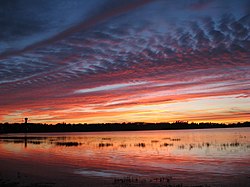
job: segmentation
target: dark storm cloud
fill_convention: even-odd
[[[210,6],[213,1],[214,0],[197,0],[199,1],[194,1],[190,3],[189,7],[194,10],[203,10],[207,8],[209,6]]]
[[[63,0],[64,1],[58,0],[51,1],[45,0],[38,1],[26,0],[12,0],[14,1],[2,0],[0,6],[0,15],[1,13],[0,22],[1,27],[0,34],[0,38],[2,46],[0,52],[1,53],[21,49],[34,43],[48,38],[69,27],[78,23],[84,19],[88,18],[92,14],[94,14],[101,5],[105,3],[105,1],[101,2],[102,1],[94,0],[89,2],[74,0],[75,1]]]
[[[2,40],[2,44],[0,47],[0,57],[4,58],[11,55],[15,55],[18,50],[26,49],[29,50],[36,47],[57,41],[68,35],[81,29],[85,29],[113,16],[115,16],[152,1],[150,0],[131,0],[124,2],[117,3],[117,1],[111,0],[94,0],[90,1],[72,0],[56,0],[52,1],[44,0],[37,2],[29,0],[21,1],[22,0],[17,0],[10,3],[4,0],[1,6],[1,13],[4,17],[0,21],[3,26],[0,35]]]

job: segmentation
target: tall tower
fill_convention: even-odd
[[[28,118],[25,118],[25,124],[29,123],[28,122]]]

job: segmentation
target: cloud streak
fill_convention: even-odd
[[[5,50],[3,49],[2,55],[0,52],[0,59],[5,58],[12,55],[17,55],[24,52],[35,49],[42,46],[58,41],[70,35],[71,34],[81,30],[85,30],[95,25],[108,19],[134,9],[154,0],[145,0],[127,1],[127,3],[116,3],[112,0],[106,1],[95,0],[91,3],[88,3],[81,1],[76,0],[74,6],[67,7],[67,5],[74,5],[74,3],[70,3],[68,0],[64,0],[65,5],[60,6],[58,7],[60,11],[71,11],[67,13],[72,15],[72,11],[76,12],[72,19],[66,20],[66,23],[62,24],[57,24],[55,28],[50,30],[46,32],[42,32],[43,28],[26,28],[29,26],[22,25],[20,26],[22,30],[16,31],[16,28],[11,25],[10,26],[5,22],[9,20],[3,20],[3,25],[8,28],[9,26],[15,32],[25,32],[24,36],[29,35],[28,31],[32,30],[33,33],[36,29],[43,33],[38,36],[34,37],[29,37],[30,42],[20,42],[21,45],[18,51],[11,47]],[[20,21],[24,22],[28,21],[32,26],[38,25],[37,24],[41,25],[45,24],[40,22],[41,17],[39,17],[30,20],[26,18]],[[39,4],[32,2],[28,0],[27,4],[28,3],[34,6],[31,9],[35,8],[39,10]],[[48,16],[59,16],[59,12],[51,12],[52,15]],[[56,6],[56,1],[48,4],[47,6]],[[18,1],[12,3],[17,6],[19,5]],[[88,15],[89,12],[95,12],[93,15]],[[3,37],[6,37],[6,32],[3,32]],[[86,13],[87,14],[80,14],[79,11]],[[24,12],[30,14],[35,14],[32,12]],[[101,11],[103,6],[104,6],[105,11]],[[65,17],[59,17],[65,21]],[[79,9],[80,7],[84,7],[84,10]],[[6,7],[11,7],[8,3]],[[85,18],[83,22],[79,20]],[[97,13],[96,9],[101,10]],[[52,27],[52,25],[48,25],[48,27]],[[14,43],[15,46],[19,44]],[[72,10],[68,9],[72,7]],[[61,21],[60,19],[55,21]],[[8,19],[8,17],[4,19]],[[50,24],[54,24],[53,22]],[[70,25],[74,25],[73,27]],[[76,6],[79,5],[79,7]],[[4,12],[4,10],[1,11]]]
[[[129,1],[123,4],[117,3],[110,6],[111,0],[104,3],[95,2],[99,9],[74,25],[66,30],[61,29],[53,39],[44,38],[40,43],[35,42],[24,47],[25,50],[12,51],[6,56],[3,52],[0,61],[0,112],[2,120],[9,119],[14,121],[26,116],[34,116],[33,120],[45,118],[43,121],[52,122],[67,121],[84,122],[85,117],[88,122],[96,122],[102,118],[105,122],[126,120],[131,121],[145,120],[152,121],[187,119],[198,121],[206,120],[231,121],[240,121],[248,117],[247,108],[243,103],[249,100],[250,84],[249,70],[250,52],[250,17],[243,8],[247,1],[241,1],[236,5],[232,0],[226,4],[219,1],[195,1],[189,3],[182,1],[174,2],[160,1]],[[185,102],[193,102],[189,109],[183,110],[177,107],[176,112],[181,114],[166,118],[157,108],[162,106],[171,107],[176,103],[181,103],[185,106]],[[207,101],[213,102],[214,108],[220,107],[220,110],[214,109],[214,113],[206,114],[206,110],[210,110]],[[240,114],[238,119],[224,110],[229,110],[235,106],[239,109],[233,113]],[[191,112],[197,107],[204,112],[195,115]],[[213,100],[225,101],[224,108]],[[230,98],[236,98],[235,103],[230,102]],[[141,108],[147,108],[145,112],[141,113]],[[13,112],[17,117],[12,116]]]

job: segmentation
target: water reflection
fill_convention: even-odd
[[[81,136],[42,136],[38,134],[35,137],[33,133],[29,135],[5,136],[0,137],[0,143],[11,144],[23,144],[26,149],[29,144],[36,145],[41,145],[41,144],[57,146],[74,147],[85,145],[85,148],[89,147],[91,149],[97,146],[101,148],[116,147],[116,149],[123,148],[131,149],[131,147],[136,148],[143,148],[147,147],[148,149],[168,147],[172,147],[176,150],[186,150],[190,151],[193,149],[215,149],[218,151],[222,151],[227,149],[238,148],[241,150],[249,149],[250,145],[248,141],[238,141],[241,139],[246,139],[246,136],[239,136],[237,140],[226,141],[221,139],[220,142],[216,141],[213,139],[206,142],[202,142],[198,141],[194,142],[189,139],[180,140],[182,138],[171,138],[169,137],[156,140],[149,137],[141,137],[142,142],[136,142],[132,139],[127,139],[125,142],[126,137],[113,137],[113,139],[108,137],[97,137],[85,136],[87,137]]]
[[[26,135],[22,136],[24,137],[20,136],[15,137],[15,136],[0,137],[0,142],[9,143],[20,144],[24,144],[24,147],[27,148],[28,144],[34,144],[39,145],[46,142],[42,141],[41,140],[41,139],[45,139],[47,138],[35,137],[29,137]]]
[[[61,171],[70,172],[76,175],[98,177],[118,177],[115,183],[118,184],[123,177],[132,176],[134,179],[140,177],[140,180],[158,178],[168,175],[172,176],[177,182],[182,181],[197,182],[196,175],[199,175],[200,183],[211,183],[220,184],[222,175],[230,182],[237,179],[245,180],[249,181],[250,165],[250,128],[243,129],[222,129],[174,131],[154,131],[132,132],[74,133],[36,134],[17,134],[1,135],[0,140],[0,159],[18,159],[27,164],[31,160],[43,168],[46,164]],[[50,174],[53,175],[53,168]],[[34,172],[31,167],[30,172]]]

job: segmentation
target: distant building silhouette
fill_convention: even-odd
[[[27,137],[26,133],[28,132],[28,118],[24,118],[25,122],[24,121],[25,129],[25,135],[24,140],[25,148],[27,148]]]
[[[25,121],[24,124],[25,133],[29,132],[28,131],[28,118],[24,118]]]

